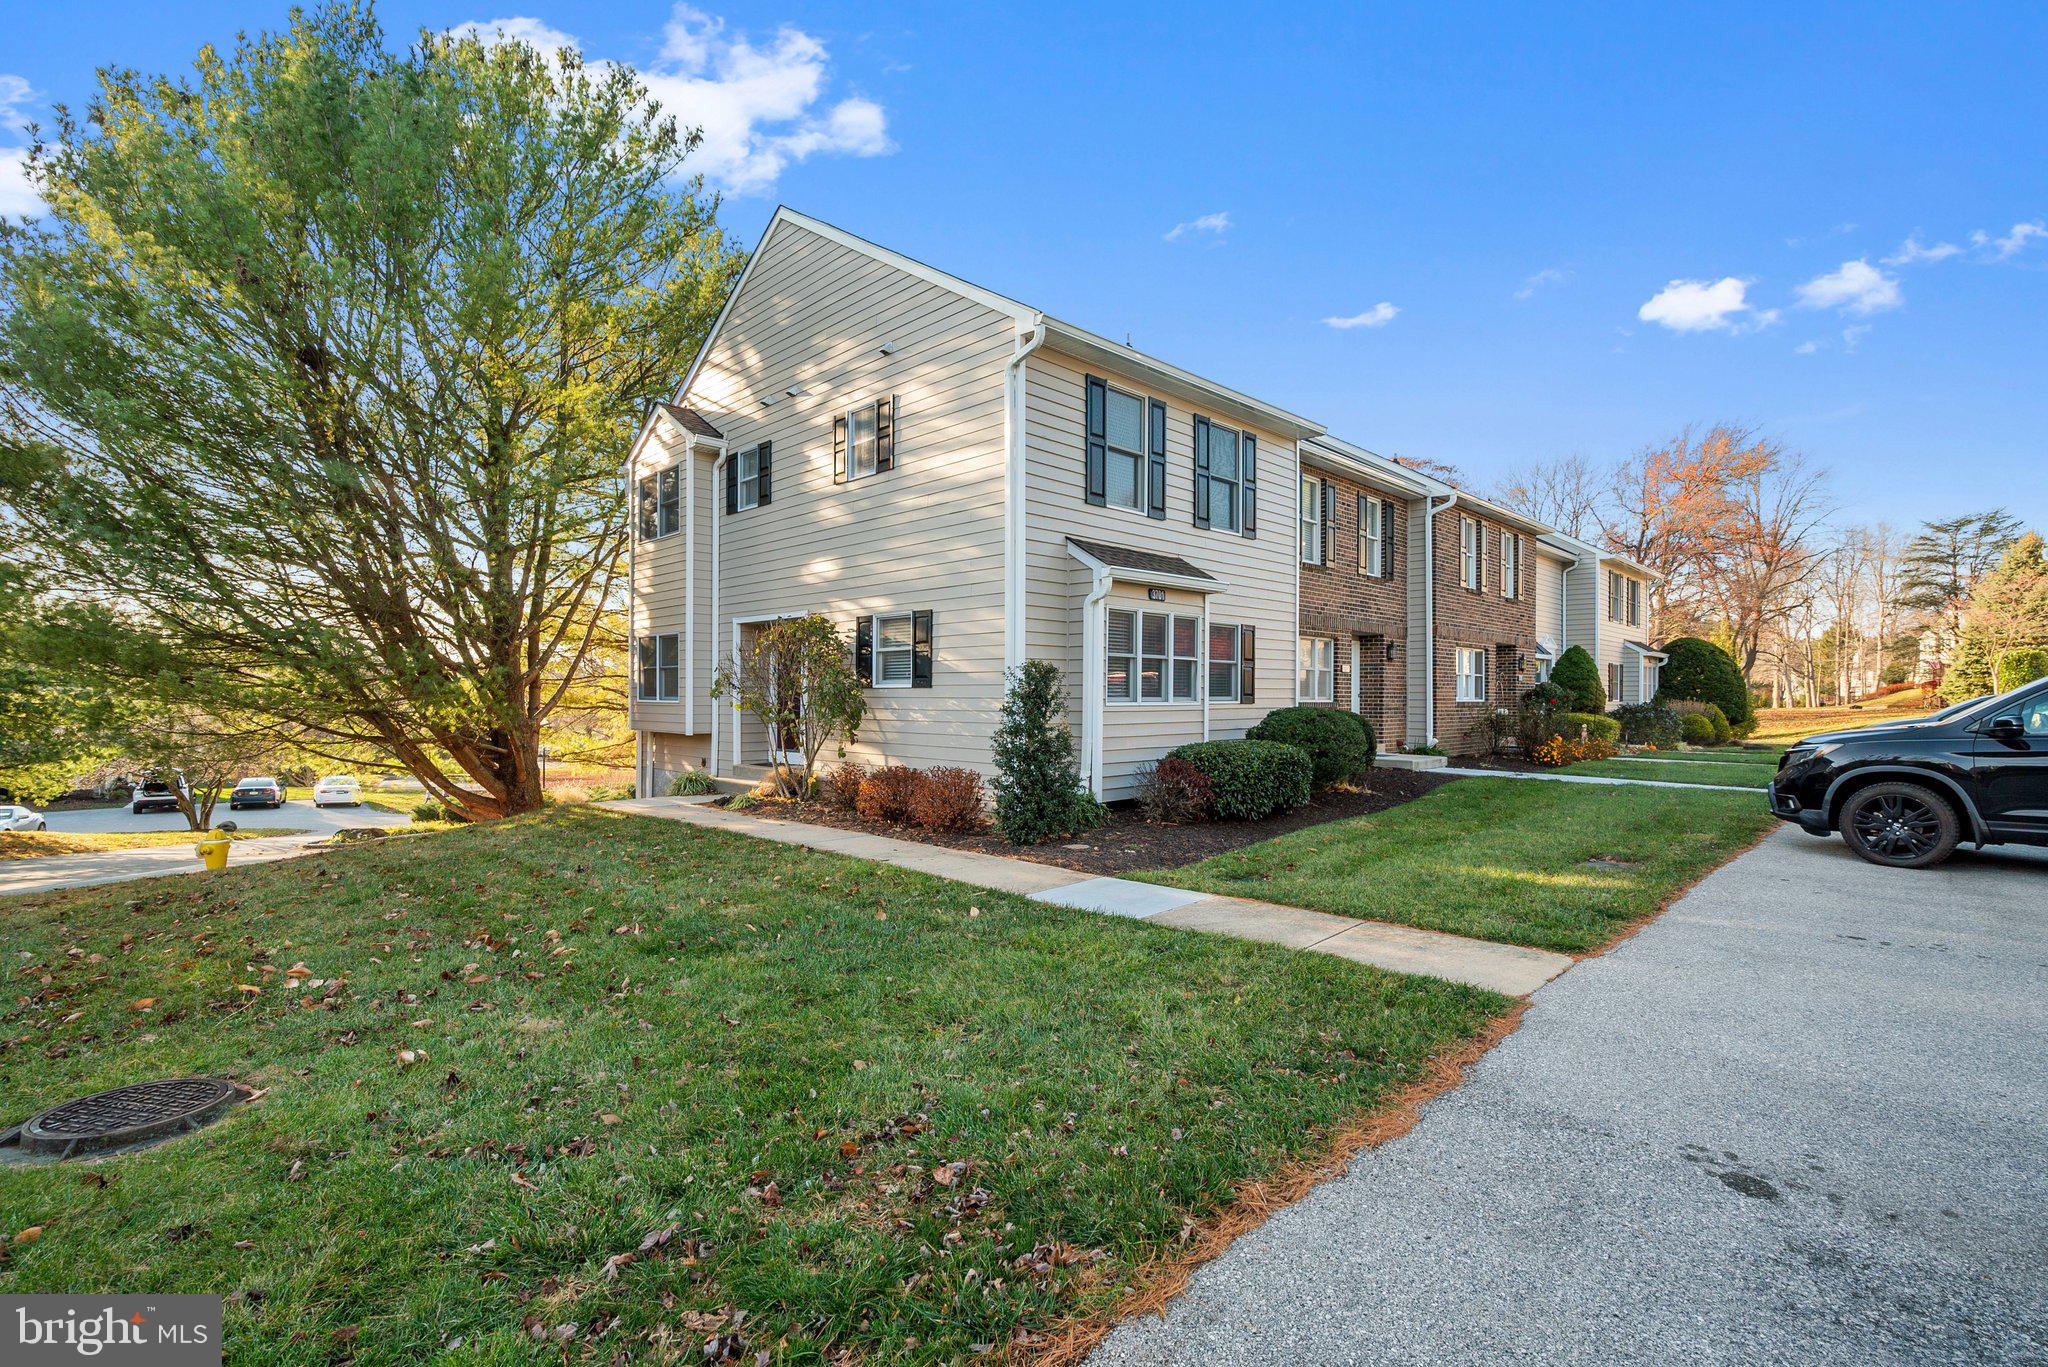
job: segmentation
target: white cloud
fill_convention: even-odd
[[[1638,318],[1678,332],[1733,330],[1744,324],[1758,328],[1776,321],[1776,311],[1755,312],[1745,298],[1750,282],[1733,276],[1714,282],[1699,280],[1674,280],[1639,308]]]
[[[28,108],[39,102],[39,98],[27,80],[17,75],[0,72],[0,216],[23,217],[39,214],[44,206],[29,180],[26,167],[27,151],[22,125]]]
[[[1844,329],[1842,335],[1845,352],[1852,353],[1856,351],[1861,342],[1870,332],[1873,328],[1868,324],[1850,325]]]
[[[1340,330],[1381,327],[1392,321],[1402,310],[1389,302],[1382,301],[1370,309],[1354,315],[1342,317],[1327,317],[1322,320],[1329,327]]]
[[[664,111],[685,128],[701,128],[702,141],[684,168],[729,191],[742,194],[766,194],[789,166],[819,155],[876,156],[894,152],[883,107],[871,100],[852,96],[824,105],[829,56],[822,42],[800,29],[784,24],[763,44],[727,30],[724,20],[680,3],[671,11],[660,55],[636,72]],[[534,18],[514,17],[461,24],[454,32],[476,34],[488,41],[523,40],[550,52],[565,46],[582,51],[581,41]],[[593,68],[614,64],[590,59]]]
[[[1171,242],[1190,235],[1206,233],[1220,237],[1232,226],[1230,214],[1226,210],[1207,214],[1178,224],[1165,234],[1164,240]]]
[[[1544,288],[1563,284],[1571,278],[1571,272],[1560,268],[1545,268],[1528,276],[1516,291],[1514,297],[1519,300],[1527,300]]]
[[[1794,348],[1796,354],[1803,355],[1812,355],[1819,351],[1822,344],[1815,340],[1807,340]]]
[[[1895,266],[1939,262],[1960,254],[1963,249],[1955,244],[1946,242],[1923,244],[1916,233],[1908,236],[1896,252],[1881,259],[1883,265]]]
[[[1904,301],[1898,282],[1864,259],[1846,262],[1835,272],[1820,276],[1799,286],[1797,292],[1801,305],[1812,308],[1841,308],[1862,317],[1897,307]]]
[[[1995,239],[1981,231],[1971,233],[1971,239],[1974,245],[1989,250],[1996,261],[2008,259],[2024,248],[2031,239],[2048,237],[2048,222],[2038,220],[2015,224],[2006,235]]]

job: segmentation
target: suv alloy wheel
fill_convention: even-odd
[[[1908,782],[1880,782],[1855,792],[1841,810],[1839,825],[1848,846],[1869,862],[1891,867],[1926,868],[1944,861],[1955,849],[1960,839],[1959,820],[1951,803],[1928,787]]]

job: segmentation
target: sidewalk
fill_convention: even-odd
[[[0,861],[0,898],[162,876],[203,872],[192,844],[179,844],[95,853],[47,856]],[[308,847],[329,837],[325,832],[310,832],[297,835],[258,838],[234,843],[230,851],[228,868],[289,858],[312,852]]]
[[[1424,974],[1516,996],[1527,995],[1574,964],[1567,955],[1264,903],[1087,874],[1026,860],[945,848],[914,841],[729,812],[707,805],[709,798],[647,798],[598,803],[611,810],[720,829],[757,838],[860,858],[1059,905],[1333,955],[1397,972]]]

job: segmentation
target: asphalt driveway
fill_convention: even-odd
[[[292,800],[277,808],[248,808],[231,812],[223,798],[212,813],[215,823],[231,819],[241,828],[287,828],[325,834],[344,828],[410,824],[410,815],[385,811],[373,806],[316,808],[310,800]],[[134,814],[124,806],[43,813],[49,831],[68,833],[123,833],[183,831],[188,828],[184,817],[177,812]]]
[[[1706,880],[1640,935],[1541,989],[1521,1028],[1475,1068],[1463,1087],[1427,1105],[1419,1124],[1238,1243],[1200,1273],[1166,1316],[1122,1326],[1092,1359],[1093,1364],[1711,1361],[1753,1363],[2048,1362],[2048,850],[1964,853],[1941,870],[1882,871],[1825,842],[1786,829]]]

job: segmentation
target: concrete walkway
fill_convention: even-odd
[[[195,843],[71,855],[44,856],[0,861],[0,897],[12,896],[205,871],[193,848]],[[286,859],[313,852],[309,847],[327,838],[326,833],[310,832],[294,836],[267,837],[233,843],[229,857],[229,867]]]
[[[873,861],[1060,905],[1324,953],[1395,971],[1434,976],[1516,996],[1532,992],[1576,962],[1567,955],[1258,902],[1091,875],[1033,861],[952,849],[920,842],[737,813],[707,805],[709,798],[644,798],[602,803],[608,809],[692,824]]]
[[[1461,777],[1494,778],[1615,786],[1645,786],[1674,789],[1734,792],[1743,792],[1762,796],[1765,790],[1754,787],[1626,778],[1457,767],[1447,767],[1434,772]]]
[[[1473,1068],[1463,1086],[1428,1103],[1410,1133],[1370,1152],[1203,1267],[1165,1315],[1125,1323],[1097,1352],[1090,1367],[1428,1363],[2048,1363],[2048,1049],[2047,850],[1966,850],[1932,871],[1887,870],[1861,862],[1841,844],[1784,829],[1704,880],[1639,934],[1538,992],[1519,1029]]]

